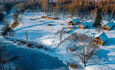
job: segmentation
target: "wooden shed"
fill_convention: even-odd
[[[45,16],[40,17],[44,19],[56,20],[57,18]]]
[[[11,25],[11,26],[9,27],[14,28],[19,24],[18,21],[16,21],[12,24]]]
[[[100,45],[104,45],[104,44],[108,38],[106,34],[103,32],[104,33],[100,34],[93,39],[95,44]]]
[[[73,27],[67,27],[68,30],[73,30],[75,28]]]
[[[115,25],[115,23],[114,22],[110,22],[106,24],[107,25],[102,26],[103,30],[107,30],[108,31],[112,29]]]
[[[82,22],[78,27],[82,29],[84,29],[88,27],[89,22]]]
[[[81,21],[77,18],[75,19],[71,20],[73,21],[68,22],[69,25],[75,25],[79,23]]]

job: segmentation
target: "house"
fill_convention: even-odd
[[[80,21],[78,18],[73,20],[67,23],[70,25],[75,25],[79,23]]]
[[[82,22],[78,27],[82,29],[87,28],[89,23],[91,22]]]
[[[106,24],[107,25],[102,26],[103,30],[107,30],[108,31],[112,29],[115,25],[115,23],[114,22],[110,22]]]
[[[50,17],[46,16],[42,16],[41,18],[46,19],[56,20],[57,18]]]
[[[19,25],[18,21],[16,21],[12,24],[11,25],[11,26],[9,27],[14,28]]]
[[[67,27],[68,30],[73,30],[75,28],[73,27]]]
[[[101,45],[105,45],[104,44],[108,38],[106,34],[103,32],[104,33],[100,34],[93,39],[95,44]]]

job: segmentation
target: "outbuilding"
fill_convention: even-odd
[[[45,16],[40,17],[44,19],[56,20],[57,18]]]
[[[79,28],[84,29],[88,27],[88,24],[91,22],[82,22],[79,26]]]
[[[106,24],[107,25],[102,26],[103,30],[107,30],[108,31],[112,29],[115,25],[115,23],[114,22],[110,22]]]
[[[77,18],[75,19],[71,20],[73,21],[68,22],[69,25],[75,25],[79,23],[81,21]]]
[[[109,38],[107,36],[104,32],[100,34],[93,39],[95,44],[102,45],[104,45],[107,39]]]
[[[10,28],[14,29],[15,27],[19,25],[18,21],[14,21],[13,25],[12,23],[10,27]]]

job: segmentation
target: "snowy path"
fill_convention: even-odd
[[[17,31],[22,30],[28,28],[39,26],[47,24],[54,22],[52,21],[48,22],[45,22],[38,24],[33,25],[21,28],[14,30]],[[36,23],[37,23],[37,22],[36,21]]]

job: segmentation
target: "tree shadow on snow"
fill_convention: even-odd
[[[52,21],[48,22],[46,22],[39,24],[37,24],[33,25],[20,28],[14,31],[24,30],[23,29],[34,27],[37,26],[39,26],[47,24],[54,22]]]
[[[94,57],[90,60],[92,61],[87,64],[89,65],[102,65],[104,63],[110,63],[108,53],[109,55],[110,51],[102,49],[101,49],[97,51],[95,55],[97,57]]]
[[[102,61],[97,65],[102,65],[103,63],[106,64],[115,64],[115,58],[114,60],[115,55],[107,55],[111,52],[108,50],[101,49],[95,54],[101,59],[98,61]],[[111,60],[110,61],[110,59],[111,59]]]

